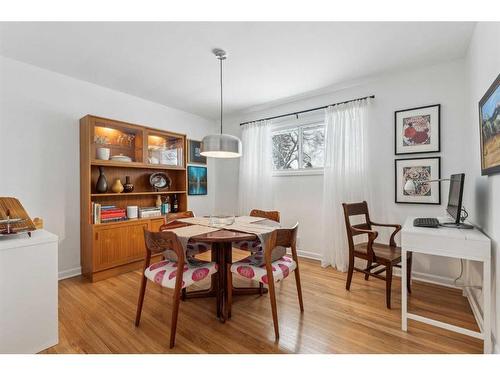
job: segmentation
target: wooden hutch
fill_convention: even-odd
[[[96,203],[124,208],[128,206],[153,207],[158,195],[164,196],[176,194],[179,202],[179,212],[187,210],[186,142],[185,135],[94,116],[88,115],[80,119],[80,165],[81,233],[81,256],[82,274],[92,281],[96,281],[139,268],[142,264],[145,256],[143,229],[157,230],[164,221],[163,217],[129,219],[124,221],[93,224],[92,203]],[[156,192],[149,183],[150,174],[164,171],[172,181],[170,188]],[[158,164],[158,160],[150,157],[151,150],[160,147],[176,151],[178,156],[168,164]],[[113,193],[110,189],[114,181],[119,178],[123,184],[127,175],[135,186],[133,192]],[[122,155],[130,157],[132,161],[98,160],[96,154],[99,147],[109,148],[111,156]],[[108,190],[105,194],[96,192],[96,185],[99,175],[99,167],[102,167],[108,183]]]

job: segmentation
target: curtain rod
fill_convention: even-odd
[[[295,112],[285,114],[256,120],[249,121],[241,123],[240,122],[240,126],[242,126],[253,122],[262,121],[266,121],[288,116],[297,115],[322,109],[328,108],[330,106],[334,106],[348,103],[352,102],[369,98],[375,98],[375,95],[369,95],[371,96],[367,96],[354,99],[342,102],[335,103],[324,106],[314,108]]]

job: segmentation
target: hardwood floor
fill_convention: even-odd
[[[169,349],[169,336],[172,290],[148,283],[140,327],[136,328],[134,322],[140,279],[139,270],[91,284],[80,277],[63,280],[59,284],[60,343],[43,353],[482,353],[482,341],[416,322],[410,321],[408,333],[400,330],[400,283],[397,277],[393,284],[393,310],[385,309],[385,283],[375,279],[365,281],[361,273],[354,274],[350,292],[345,290],[346,275],[330,268],[322,269],[317,261],[301,259],[300,263],[305,312],[301,316],[294,281],[292,276],[276,285],[281,338],[275,342],[268,296],[235,296],[233,300],[232,319],[223,324],[215,318],[215,299],[191,299],[181,303],[175,348]],[[414,281],[409,309],[426,316],[478,330],[468,303],[460,291]],[[248,285],[248,282],[235,279],[236,286]]]

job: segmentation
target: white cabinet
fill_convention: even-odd
[[[31,239],[27,234],[14,237],[0,237],[0,353],[37,353],[58,343],[58,236],[44,230],[37,230],[32,233]]]

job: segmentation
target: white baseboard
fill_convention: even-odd
[[[480,330],[483,331],[483,319],[482,310],[480,306],[479,302],[473,292],[473,288],[469,287],[464,287],[464,295],[468,300],[472,310],[474,316]],[[494,334],[492,334],[493,353],[500,354],[500,343],[496,343],[496,339]]]
[[[479,302],[472,291],[472,288],[468,287],[464,287],[464,294],[465,296],[468,300],[472,310],[473,314],[478,325],[481,331],[483,330],[483,318],[481,309],[479,305]]]
[[[445,277],[421,272],[417,272],[413,271],[412,274],[412,280],[416,280],[433,284],[447,287],[457,289],[462,289],[462,288],[454,284],[454,278],[449,277]],[[401,270],[395,267],[393,275],[397,277],[401,277]]]
[[[77,267],[75,268],[74,268],[62,271],[59,271],[58,276],[58,280],[61,280],[81,275],[81,267]]]
[[[297,249],[297,255],[304,258],[316,260],[320,261],[321,259],[321,255],[319,254],[303,250]]]

